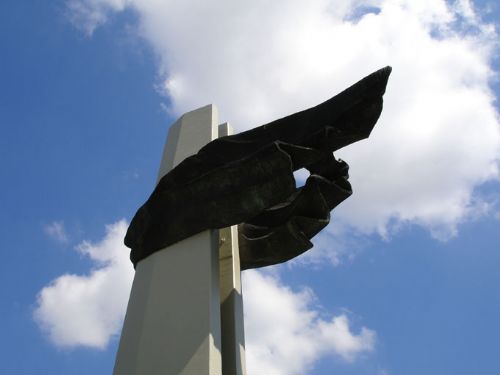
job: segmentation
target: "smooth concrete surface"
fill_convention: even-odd
[[[157,252],[138,263],[130,297],[115,364],[114,375],[218,375],[222,374],[221,351],[221,321],[219,283],[219,231],[210,230],[198,234]],[[218,133],[218,117],[216,108],[210,105],[185,114],[170,128],[161,163],[159,178],[188,156],[196,153],[198,149],[216,137]]]
[[[221,327],[222,363],[222,373],[225,375],[246,375],[246,369],[244,331],[243,306],[241,283],[241,278],[239,254],[237,226],[233,226],[219,231],[220,235],[220,250],[219,254],[220,274]]]
[[[158,176],[158,180],[174,167],[187,157],[197,153],[200,148],[210,141],[218,137],[218,109],[213,105],[209,105],[187,113],[180,117],[170,128],[164,148]]]
[[[222,373],[225,375],[245,375],[246,371],[244,329],[243,308],[238,240],[237,225],[219,230],[220,241],[219,239],[220,283],[221,317],[222,361]],[[233,129],[228,123],[219,124],[219,137],[225,136],[233,134]]]
[[[221,375],[220,307],[218,261],[217,253],[212,250],[217,247],[219,239],[217,231],[205,231],[153,254],[138,263],[130,298],[115,367],[115,375],[192,374],[204,374]]]

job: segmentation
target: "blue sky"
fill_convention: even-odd
[[[249,369],[255,374],[498,374],[500,370],[500,283],[498,159],[500,155],[498,61],[498,27],[500,8],[493,2],[397,1],[322,1],[306,5],[297,0],[270,6],[261,0],[248,4],[218,0],[209,7],[191,0],[180,3],[137,0],[3,1],[0,5],[0,107],[2,179],[0,222],[4,255],[0,273],[2,374],[110,374],[133,269],[120,239],[127,223],[152,190],[167,129],[181,113],[212,102],[220,108],[221,118],[240,131],[322,101],[373,70],[388,64],[394,66],[384,112],[371,138],[338,154],[350,164],[354,195],[332,215],[332,224],[316,240],[314,249],[291,264],[244,275]],[[267,319],[271,327],[280,327],[289,341],[301,341],[309,350],[298,351],[286,344],[277,347],[272,334],[258,319]],[[287,316],[281,323],[278,315],[263,316],[262,305]],[[105,300],[111,294],[120,294],[114,302]]]

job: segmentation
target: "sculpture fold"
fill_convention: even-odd
[[[151,254],[181,240],[207,229],[218,229],[238,224],[241,269],[262,267],[283,262],[293,258],[312,247],[310,239],[329,223],[331,210],[353,193],[348,180],[348,164],[333,157],[334,151],[369,136],[381,113],[384,94],[391,68],[387,67],[373,73],[334,97],[316,106],[239,134],[219,138],[207,144],[198,153],[187,158],[162,178],[145,204],[137,211],[126,234],[125,244],[132,249],[131,260],[134,265]],[[296,188],[293,172],[304,167],[311,173],[304,186]]]

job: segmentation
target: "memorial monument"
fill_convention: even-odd
[[[218,125],[215,106],[208,106],[186,114],[171,127],[165,148],[158,183],[150,197],[134,216],[125,238],[125,244],[132,249],[130,256],[136,272],[115,366],[115,375],[184,374],[245,374],[240,270],[262,267],[287,261],[312,248],[311,239],[329,223],[331,210],[352,194],[347,163],[334,157],[332,152],[369,136],[382,111],[383,97],[391,69],[386,67],[371,74],[334,97],[316,106],[232,136],[229,124]],[[311,172],[304,186],[296,187],[293,172],[303,168]]]

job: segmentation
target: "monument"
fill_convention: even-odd
[[[150,197],[134,216],[125,238],[125,244],[131,248],[131,259],[136,271],[115,366],[114,375],[193,374],[245,374],[243,322],[240,270],[262,267],[288,261],[313,247],[310,239],[329,223],[331,210],[352,194],[347,163],[334,157],[332,152],[369,136],[382,111],[384,94],[391,68],[386,67],[371,74],[334,97],[316,106],[233,136],[229,124],[218,125],[217,110],[211,105],[185,114],[170,129],[165,147],[157,185]],[[296,187],[293,172],[303,168],[311,172],[304,186]]]

